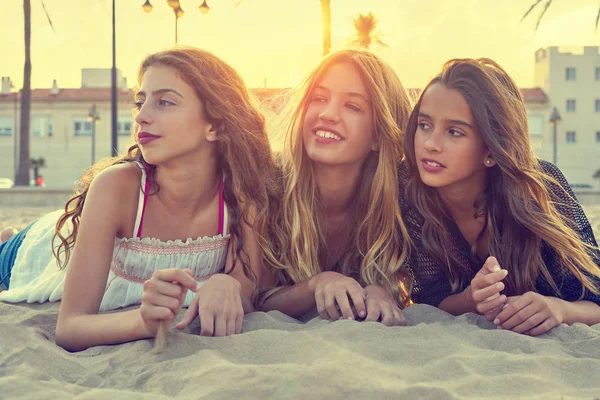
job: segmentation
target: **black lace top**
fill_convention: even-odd
[[[441,263],[423,247],[421,231],[424,219],[406,198],[404,188],[409,176],[408,166],[403,162],[400,167],[399,178],[402,214],[410,236],[415,246],[412,251],[408,266],[413,278],[412,300],[416,303],[424,303],[436,306],[444,299],[453,294],[449,279],[447,266]],[[597,248],[597,244],[590,224],[579,203],[574,199],[575,197],[564,176],[557,167],[547,161],[540,161],[540,166],[544,172],[557,180],[572,198],[568,198],[562,191],[550,191],[559,198],[556,207],[559,212],[573,222],[573,228],[577,231],[584,242]],[[574,301],[579,300],[582,290],[582,285],[578,279],[564,267],[560,265],[560,261],[553,249],[543,241],[541,250],[543,259],[548,269],[561,293],[561,298],[568,301]],[[448,230],[451,236],[450,241],[453,247],[452,251],[457,257],[468,272],[467,280],[462,283],[455,293],[462,292],[484,264],[472,256],[471,247],[460,231],[457,225],[451,220]],[[536,291],[542,295],[551,296],[556,296],[555,292],[545,278],[540,274],[536,282]],[[583,299],[594,302],[600,305],[600,296],[586,290]],[[600,251],[595,251],[594,258],[596,263],[600,268]],[[596,280],[599,287],[600,280]]]

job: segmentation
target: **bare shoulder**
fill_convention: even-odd
[[[118,227],[119,235],[129,235],[133,227],[133,223],[137,209],[141,180],[141,171],[138,165],[134,163],[124,163],[111,166],[103,170],[93,179],[86,197],[84,209],[84,215],[92,213],[96,216],[101,215],[114,221]]]

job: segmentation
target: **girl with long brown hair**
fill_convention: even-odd
[[[176,48],[148,56],[140,65],[135,102],[134,143],[124,155],[96,164],[82,176],[76,191],[61,214],[52,214],[35,223],[8,248],[22,242],[12,269],[8,289],[0,294],[0,299],[7,301],[52,301],[62,299],[57,326],[56,343],[70,350],[79,350],[96,345],[118,343],[155,336],[161,324],[170,324],[183,306],[190,305],[177,328],[183,329],[198,315],[201,321],[201,334],[221,336],[240,332],[244,313],[252,311],[261,275],[259,238],[264,230],[270,190],[264,174],[272,170],[272,159],[263,117],[236,70],[211,53],[193,48]],[[104,314],[97,313],[141,303],[141,307],[123,312]],[[52,251],[57,260],[49,260]]]
[[[404,228],[398,206],[397,166],[402,156],[402,136],[410,111],[410,103],[402,85],[391,67],[369,51],[345,50],[331,54],[315,68],[299,91],[298,97],[290,102],[292,109],[284,148],[281,155],[281,182],[283,197],[278,209],[271,212],[270,243],[264,251],[266,264],[275,272],[279,286],[263,295],[263,310],[278,310],[296,317],[303,315],[316,307],[321,317],[333,320],[340,318],[378,320],[390,325],[406,324],[400,309],[405,298],[399,288],[400,282],[408,277],[402,265],[408,254],[408,244],[403,238]]]
[[[536,160],[529,141],[526,110],[521,93],[510,77],[499,65],[488,59],[450,60],[424,90],[410,117],[405,140],[406,161],[401,168],[400,181],[406,189],[402,204],[408,228],[415,246],[410,262],[414,280],[413,301],[433,304],[451,313],[480,312],[500,328],[537,336],[562,323],[582,322],[589,324],[600,323],[600,259],[597,245],[590,224],[560,170],[549,162]]]

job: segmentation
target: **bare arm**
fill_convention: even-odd
[[[294,318],[298,318],[316,308],[315,291],[315,281],[316,275],[298,284],[285,286],[274,293],[265,300],[262,305],[261,310],[266,311],[278,310]]]
[[[95,345],[114,344],[153,336],[145,327],[138,310],[101,315],[97,314],[104,294],[114,247],[114,240],[119,230],[124,212],[123,202],[135,201],[131,194],[139,178],[130,166],[122,165],[109,168],[98,175],[93,181],[87,195],[80,221],[79,231],[69,265],[56,330],[56,344],[70,351],[79,351]]]
[[[570,302],[563,300],[559,300],[563,303],[564,311],[564,323],[570,325],[577,322],[583,323],[590,326],[600,323],[600,306],[593,302],[589,301],[583,301]]]

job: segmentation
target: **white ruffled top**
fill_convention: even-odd
[[[140,238],[148,184],[145,171],[142,167],[142,180],[135,226],[136,238],[116,238],[105,292],[99,311],[106,311],[141,303],[144,281],[150,278],[156,270],[174,268],[191,269],[193,277],[201,284],[211,276],[224,270],[230,236],[227,232],[228,222],[227,208],[224,203],[222,192],[223,184],[222,180],[219,189],[219,217],[220,225],[219,234],[211,237],[202,237],[195,239],[164,241],[154,238]],[[56,261],[52,255],[52,238],[57,221],[63,212],[59,210],[43,217],[31,227],[18,251],[14,266],[12,270],[9,289],[0,293],[0,301],[13,302],[35,302],[56,301],[61,300],[67,268],[59,269]],[[188,306],[194,296],[193,292],[189,291],[184,305]]]

